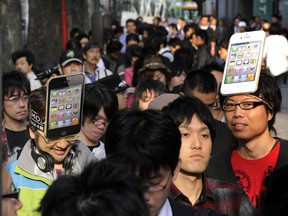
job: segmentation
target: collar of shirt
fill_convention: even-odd
[[[202,179],[204,187],[202,187],[201,193],[198,199],[195,203],[194,206],[197,205],[204,203],[207,199],[211,200],[215,200],[215,198],[212,191],[209,189],[207,179],[203,173],[203,175]],[[187,205],[192,205],[192,204],[187,196],[186,196],[178,189],[176,185],[172,183],[170,193],[170,197],[174,200],[182,201],[180,202]]]
[[[168,199],[167,198],[164,204],[160,210],[158,216],[173,216],[171,206]]]
[[[30,72],[26,74],[29,80],[30,79],[36,79],[37,77],[33,71]]]
[[[89,72],[88,71],[86,66],[84,64],[84,72],[87,77],[92,81],[90,82],[95,82],[97,77],[97,75],[96,71],[98,67],[97,66],[94,72],[94,74],[92,74]]]

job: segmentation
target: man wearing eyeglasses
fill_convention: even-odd
[[[91,151],[97,160],[104,159],[106,156],[105,151],[104,144],[101,139],[105,132],[109,123],[113,116],[117,113],[118,109],[118,101],[116,95],[111,91],[105,87],[99,84],[95,83],[85,84],[85,94],[83,108],[83,116],[79,140],[87,146]]]
[[[217,98],[217,83],[216,79],[214,75],[208,71],[201,69],[202,70],[191,71],[186,77],[183,86],[183,92],[185,96],[192,96],[196,97],[206,104],[211,112],[215,120],[214,120],[216,128],[216,136],[213,142],[211,155],[231,148],[235,145],[236,141],[234,137],[227,127],[224,122],[217,120],[217,116],[218,110],[222,108],[219,106],[219,102]]]
[[[146,191],[144,197],[149,209],[150,216],[182,216],[189,215],[191,216],[201,214],[195,208],[182,205],[168,198],[170,191],[171,184],[175,180],[180,168],[179,154],[181,143],[181,136],[177,126],[170,117],[159,111],[149,109],[144,111],[134,110],[128,110],[117,113],[111,121],[106,131],[105,142],[105,149],[108,158],[126,166],[129,171],[138,176],[143,180]],[[207,211],[202,215],[220,215],[213,211]]]
[[[7,168],[12,177],[15,187],[20,189],[19,199],[23,204],[22,208],[18,211],[18,215],[37,215],[41,214],[37,211],[39,204],[47,189],[59,176],[76,174],[80,173],[83,169],[94,157],[86,146],[82,144],[75,144],[75,140],[77,139],[77,135],[73,135],[49,139],[46,136],[41,127],[45,126],[46,103],[46,88],[41,88],[31,92],[29,102],[30,138],[25,145],[20,155],[18,160],[8,164]]]
[[[30,92],[30,85],[29,81],[26,76],[19,71],[11,71],[7,72],[4,72],[2,76],[2,100],[3,107],[2,112],[3,116],[2,129],[6,137],[7,141],[6,143],[8,151],[8,157],[12,160],[16,160],[25,144],[30,138],[29,133],[27,126],[28,109],[28,105]]]
[[[264,184],[271,174],[286,164],[288,164],[288,142],[280,138],[271,136],[271,132],[275,131],[273,125],[275,121],[276,113],[280,110],[282,99],[281,92],[275,80],[272,76],[262,72],[260,78],[257,91],[252,94],[238,94],[220,97],[221,106],[224,111],[228,128],[232,131],[233,135],[237,138],[239,145],[231,150],[213,156],[208,167],[208,177],[214,178],[235,184],[242,188],[248,196],[253,205],[257,208],[261,207],[261,203],[268,187]]]

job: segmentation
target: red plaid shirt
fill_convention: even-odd
[[[204,187],[202,189],[199,199],[195,202],[194,207],[200,209],[213,209],[221,213],[227,214],[230,216],[248,216],[252,216],[256,215],[256,210],[243,190],[233,184],[228,183],[213,179],[210,179],[203,176],[203,183]],[[186,205],[192,206],[192,204],[189,200],[176,186],[177,185],[172,184],[171,188],[170,197],[176,201]]]

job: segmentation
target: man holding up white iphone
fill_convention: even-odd
[[[76,145],[75,141],[80,130],[81,115],[77,116],[81,112],[80,97],[80,93],[77,95],[81,88],[81,83],[78,87],[66,85],[74,80],[65,77],[57,77],[52,79],[57,81],[63,85],[67,84],[62,88],[58,86],[55,90],[49,84],[55,82],[48,82],[48,91],[44,87],[33,91],[30,96],[29,107],[30,133],[30,138],[25,145],[18,160],[13,162],[8,165],[8,169],[12,177],[15,187],[20,189],[19,200],[23,203],[23,207],[19,210],[18,215],[40,215],[37,211],[39,204],[47,189],[52,183],[56,179],[61,175],[67,175],[80,173],[89,162],[93,160],[93,156],[87,147],[83,144]],[[84,75],[75,75],[77,80]],[[48,102],[46,103],[46,96]]]
[[[235,93],[225,96],[221,95],[220,100],[221,106],[225,113],[226,121],[228,127],[232,132],[238,141],[238,146],[233,149],[214,155],[211,159],[207,171],[207,176],[209,177],[236,184],[243,189],[248,196],[253,205],[258,209],[267,189],[265,181],[270,174],[276,171],[281,167],[287,164],[288,150],[288,141],[272,136],[269,131],[275,131],[273,125],[275,121],[276,113],[280,110],[282,99],[281,92],[274,78],[270,75],[265,73],[261,73],[257,90],[253,93]]]

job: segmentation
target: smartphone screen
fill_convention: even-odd
[[[61,136],[65,136],[79,133],[81,126],[81,117],[83,94],[83,84],[80,77],[76,75],[77,76],[65,77],[60,77],[58,80],[57,78],[49,83],[48,101],[47,108],[48,108],[47,112],[46,133],[47,138],[53,138]]]
[[[260,41],[255,41],[239,43],[231,44],[228,60],[226,70],[226,75],[224,83],[229,84],[255,81],[255,77],[257,70],[257,66],[259,62],[260,60],[261,62],[260,53],[261,49],[262,41],[258,40]]]

